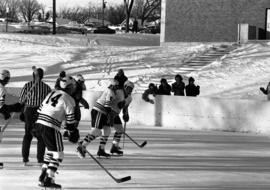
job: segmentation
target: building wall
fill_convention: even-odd
[[[258,31],[257,34],[258,37],[259,29],[257,28],[265,29],[265,14],[266,8],[270,8],[270,0],[162,0],[162,21],[161,23],[163,28],[161,36],[161,42],[201,41],[218,41],[216,42],[225,41],[230,42],[237,41],[238,35],[238,24],[243,23],[256,27]],[[262,33],[261,29],[260,34]]]

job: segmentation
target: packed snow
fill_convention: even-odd
[[[10,70],[12,76],[11,81],[7,86],[10,93],[17,96],[22,86],[32,78],[31,66],[42,67],[45,71],[45,76],[44,80],[53,88],[56,79],[61,71],[64,70],[70,75],[83,74],[86,80],[86,85],[88,90],[102,90],[107,86],[109,82],[120,68],[124,69],[126,75],[131,81],[135,82],[135,93],[142,93],[147,87],[150,82],[159,84],[161,77],[166,78],[170,84],[174,82],[174,76],[181,73],[186,84],[187,78],[191,76],[195,78],[195,83],[201,87],[201,92],[200,96],[224,98],[265,100],[266,96],[259,91],[259,87],[266,87],[270,79],[269,75],[270,67],[270,42],[266,41],[258,41],[240,45],[229,54],[214,62],[195,71],[182,73],[181,65],[186,61],[200,54],[213,46],[222,45],[222,43],[181,43],[159,46],[157,42],[159,35],[131,34],[101,35],[90,35],[86,36],[80,35],[42,35],[10,34],[0,33],[0,48],[1,54],[0,65],[0,69],[6,69]]]

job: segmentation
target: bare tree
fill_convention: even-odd
[[[160,15],[161,9],[161,0],[136,0],[135,4],[134,5],[133,13],[139,18],[141,19],[141,25],[143,25],[146,20],[151,17],[156,17],[156,15]],[[157,14],[158,13],[160,14]]]
[[[134,2],[134,0],[124,0],[124,3],[126,15],[126,30],[125,30],[128,34],[129,30],[129,24],[130,16]]]
[[[105,15],[109,22],[111,22],[113,24],[120,24],[125,18],[125,9],[123,4],[118,6],[113,7],[109,7],[106,12],[106,15]]]
[[[45,21],[46,15],[46,10],[45,12],[46,6],[45,4],[40,4],[40,11],[41,17],[41,21]]]
[[[6,9],[8,0],[0,0],[0,17],[5,17],[6,15]]]
[[[33,19],[33,16],[38,13],[41,8],[40,4],[36,1],[38,0],[21,0],[20,11],[21,12],[23,17],[25,21],[30,23]]]

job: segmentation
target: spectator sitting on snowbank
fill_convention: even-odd
[[[154,100],[149,98],[150,93],[151,94],[155,97],[157,94],[158,90],[155,84],[151,83],[150,83],[147,90],[146,89],[142,95],[142,99],[149,103],[154,104]]]

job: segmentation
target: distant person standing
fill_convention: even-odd
[[[175,81],[172,85],[172,92],[173,92],[175,96],[182,96],[186,95],[184,93],[185,87],[185,83],[182,81],[183,79],[181,75],[177,74],[175,77]]]
[[[135,33],[139,32],[138,31],[138,22],[136,18],[135,18],[133,22],[132,32]]]
[[[270,100],[270,82],[269,82],[266,88],[266,89],[262,87],[260,87],[260,89],[263,93],[263,94],[267,95],[267,100]]]
[[[32,131],[38,115],[37,111],[40,105],[44,99],[50,92],[51,90],[49,86],[42,81],[44,73],[43,69],[39,68],[37,68],[33,73],[33,80],[25,84],[21,92],[20,98],[20,102],[25,105],[25,107],[23,113],[25,125],[25,133],[23,138],[22,147],[22,154],[24,165],[27,166],[29,161],[29,154],[31,142],[33,138],[33,136]],[[43,142],[44,141],[38,141],[37,146],[37,159],[38,163],[42,164],[45,152],[45,146]]]
[[[161,84],[159,85],[158,92],[159,95],[171,95],[171,91],[172,89],[170,85],[168,84],[166,79],[164,78],[162,78],[160,82]]]
[[[186,85],[185,90],[186,88],[186,96],[196,96],[200,94],[200,87],[201,86],[197,85],[194,84],[195,80],[193,77],[191,77],[188,79],[189,83],[190,84]]]

